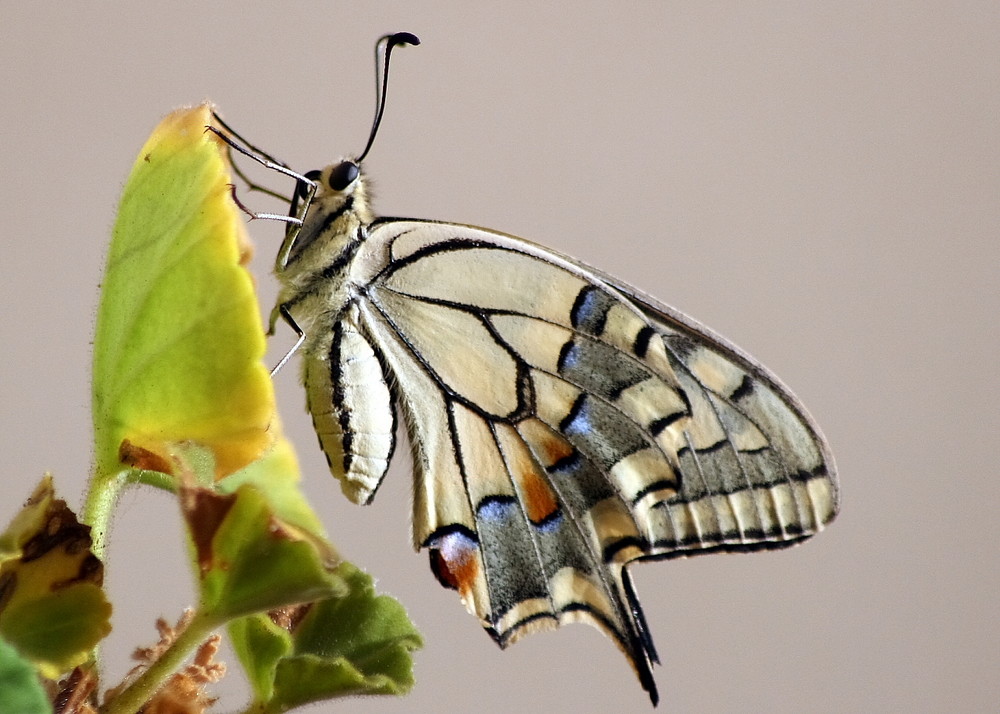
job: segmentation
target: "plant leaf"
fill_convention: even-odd
[[[204,129],[212,121],[208,105],[174,112],[161,122],[144,146],[125,187],[108,256],[96,329],[93,377],[93,406],[98,478],[107,478],[122,470],[119,453],[123,446],[159,457],[139,466],[172,464],[171,442],[191,440],[213,449],[218,477],[234,472],[259,456],[272,442],[269,428],[274,411],[273,387],[261,360],[265,347],[252,279],[244,266],[250,251],[240,215],[231,198],[227,162],[216,137]]]
[[[122,467],[171,473],[174,481],[155,480],[156,485],[176,488],[189,532],[201,594],[196,622],[213,627],[230,620],[237,652],[247,671],[258,702],[277,712],[308,701],[359,693],[403,693],[413,685],[410,651],[420,646],[420,638],[396,601],[375,595],[370,578],[340,559],[325,537],[321,525],[298,488],[299,474],[293,451],[280,432],[270,381],[261,363],[263,335],[252,284],[241,263],[246,250],[240,220],[230,196],[225,164],[214,140],[201,132],[211,119],[204,107],[168,116],[146,144],[124,194],[110,254],[95,345],[94,408],[98,471],[89,510],[105,522]],[[286,631],[262,611],[296,613]]]
[[[0,638],[0,712],[15,712],[19,714],[51,714],[53,710],[31,663],[20,656],[15,648]]]
[[[207,488],[183,487],[180,495],[183,510],[195,548],[200,580],[200,616],[222,623],[233,618],[346,592],[346,585],[333,571],[338,559],[334,550],[324,539],[280,519],[271,507],[265,494],[247,483],[231,494],[221,494]]]
[[[279,435],[270,451],[243,469],[217,482],[214,488],[221,493],[233,493],[242,485],[250,485],[267,494],[268,501],[275,514],[285,522],[310,533],[317,537],[322,537],[324,533],[323,525],[310,506],[299,487],[300,473],[297,460],[292,446],[286,439]]]
[[[92,648],[110,632],[111,607],[103,591],[103,566],[91,551],[90,528],[79,523],[64,501],[55,498],[51,477],[46,476],[0,538],[0,634],[24,656],[33,662],[46,677],[52,678],[86,661]]]
[[[403,695],[414,685],[411,652],[422,646],[422,639],[397,601],[389,596],[376,595],[371,577],[345,561],[338,568],[338,573],[348,585],[349,591],[345,596],[328,598],[301,608],[285,631],[266,616],[247,618],[231,627],[237,652],[249,674],[260,710],[272,713],[282,712],[312,702],[338,697],[381,694]]]
[[[291,634],[277,625],[267,614],[257,614],[235,620],[229,624],[228,628],[234,649],[246,673],[252,688],[255,702],[267,702],[273,699],[275,673],[279,662],[291,653],[293,645]]]
[[[412,663],[408,651],[420,647],[420,638],[398,603],[389,597],[375,598],[371,579],[351,565],[342,562],[336,572],[351,591],[319,602],[287,608],[279,613],[250,615],[231,622],[229,628],[234,648],[251,684],[255,699],[262,711],[284,711],[299,704],[348,694],[405,693],[412,685]],[[293,451],[284,439],[279,439],[270,453],[242,470],[215,483],[215,491],[227,494],[252,486],[265,493],[276,516],[315,537],[323,532],[321,525],[298,488],[298,470]],[[324,630],[331,632],[344,627],[344,636],[359,642],[365,640],[355,632],[360,626],[366,631],[369,644],[380,652],[382,668],[361,665],[338,653],[331,658],[311,653],[310,648],[326,651],[320,639]],[[275,623],[272,617],[295,620],[295,636]],[[298,623],[303,614],[310,624],[300,631]],[[377,635],[380,629],[390,634],[380,639]],[[277,695],[275,689],[278,682],[283,689]]]

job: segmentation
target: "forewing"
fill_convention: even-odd
[[[414,545],[431,549],[432,568],[442,583],[459,591],[468,607],[504,646],[524,633],[580,619],[600,626],[616,640],[632,661],[644,686],[656,697],[649,666],[656,658],[624,566],[633,560],[726,547],[743,548],[796,541],[820,528],[835,513],[836,493],[826,447],[793,397],[757,365],[692,322],[567,259],[509,236],[453,224],[384,220],[373,224],[368,239],[384,253],[380,268],[370,276],[358,304],[361,326],[392,372],[409,429],[415,460]]]

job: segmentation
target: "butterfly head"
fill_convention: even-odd
[[[280,274],[308,272],[327,264],[351,241],[357,239],[359,228],[374,219],[369,207],[364,176],[357,160],[345,159],[319,170],[311,171],[303,175],[312,183],[300,182],[294,202],[300,206],[302,224],[293,228],[286,237],[286,245],[279,253],[276,271]]]
[[[308,215],[303,217],[307,224],[319,214],[328,226],[338,216],[353,212],[361,213],[364,219],[371,220],[368,214],[368,198],[365,177],[360,166],[360,161],[352,159],[343,159],[322,169],[308,172],[304,176],[313,182],[312,186],[300,185],[300,198],[308,207]]]
[[[317,184],[317,196],[330,192],[335,193],[350,193],[357,184],[361,176],[359,164],[352,160],[346,159],[320,170],[311,171],[305,176]]]

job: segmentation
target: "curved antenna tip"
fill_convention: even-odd
[[[364,150],[354,162],[359,164],[367,155],[372,146],[384,112],[386,88],[389,66],[389,60],[392,49],[399,45],[420,45],[420,40],[414,34],[406,32],[399,32],[382,36],[376,44],[376,112],[369,138]]]
[[[420,44],[420,39],[413,34],[408,32],[397,32],[385,37],[390,40],[392,44],[406,44],[416,46]]]

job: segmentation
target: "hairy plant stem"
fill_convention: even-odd
[[[216,618],[206,617],[197,612],[190,622],[156,661],[152,664],[128,686],[100,708],[101,714],[133,714],[139,710],[181,666],[184,662],[199,645],[206,640],[213,630],[220,624]]]
[[[91,527],[92,552],[104,562],[112,514],[122,493],[127,486],[134,484],[147,484],[171,492],[176,489],[173,476],[153,471],[133,469],[124,469],[112,474],[95,473],[90,482],[82,513],[82,522]]]

